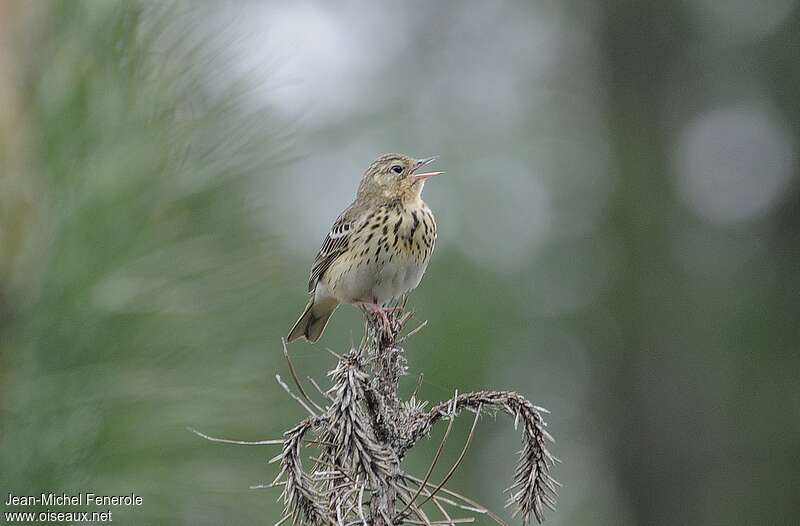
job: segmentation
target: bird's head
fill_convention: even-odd
[[[401,154],[392,153],[382,155],[372,163],[365,172],[358,190],[359,196],[389,199],[399,198],[406,200],[419,198],[426,180],[432,177],[440,175],[445,172],[431,172],[419,173],[421,168],[435,161],[438,157],[430,157],[422,159],[417,159]]]

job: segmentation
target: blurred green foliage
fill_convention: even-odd
[[[119,493],[137,492],[145,497],[142,508],[115,511],[121,523],[151,524],[173,516],[188,524],[219,524],[237,516],[236,522],[255,522],[272,503],[245,489],[269,475],[253,456],[230,450],[214,451],[184,429],[188,425],[226,426],[254,435],[278,431],[264,383],[271,370],[263,342],[276,339],[263,322],[275,312],[272,280],[283,264],[278,243],[253,223],[248,198],[249,179],[266,174],[281,162],[279,122],[266,113],[248,114],[236,109],[237,86],[210,94],[203,79],[216,66],[211,49],[190,39],[191,15],[128,4],[94,1],[41,4],[33,20],[18,18],[40,37],[20,65],[28,144],[27,179],[34,205],[20,253],[2,255],[16,260],[15,275],[8,277],[3,338],[1,486],[20,495],[47,491]]]

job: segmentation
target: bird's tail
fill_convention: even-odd
[[[332,298],[322,300],[315,302],[313,297],[307,305],[304,311],[291,330],[287,339],[289,342],[302,337],[312,343],[317,341],[321,336],[331,316],[338,306],[338,301]]]

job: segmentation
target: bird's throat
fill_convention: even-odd
[[[418,181],[405,191],[403,195],[403,202],[405,206],[414,207],[418,206],[422,201],[421,195],[424,185],[424,181]]]

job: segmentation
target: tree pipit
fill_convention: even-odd
[[[416,173],[419,169],[435,161],[436,156],[419,160],[400,154],[384,154],[373,162],[364,173],[354,202],[337,218],[325,239],[312,267],[308,284],[309,301],[303,313],[290,331],[288,342],[302,337],[311,342],[316,342],[322,334],[331,316],[340,303],[359,305],[382,318],[386,332],[390,330],[385,305],[418,286],[429,262],[435,244],[437,229],[433,214],[421,197],[425,181],[444,172]]]

